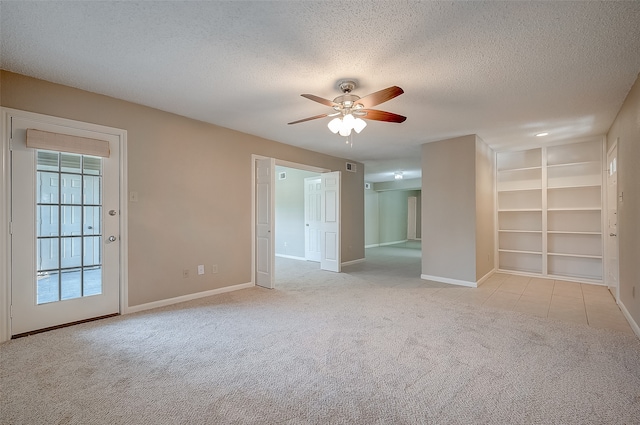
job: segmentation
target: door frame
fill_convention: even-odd
[[[307,195],[308,185],[307,181],[318,181],[315,183],[321,184],[321,178],[319,174],[317,177],[308,177],[304,179],[304,184],[305,184],[303,196],[304,196],[304,206],[305,222],[307,221],[309,209],[309,200]],[[305,223],[305,230],[304,234],[305,238],[304,245],[305,243],[305,260],[320,263],[322,258],[315,259],[309,258],[312,256],[308,254],[307,246],[308,248],[311,237],[310,239],[310,232],[306,230],[308,226],[310,227],[308,223]],[[321,208],[321,205],[318,205],[318,208]],[[319,256],[321,257],[321,252]]]
[[[0,210],[0,242],[0,270],[4,271],[0,275],[0,343],[9,340],[11,336],[11,269],[10,226],[9,220],[11,216],[11,155],[10,151],[11,133],[11,117],[18,117],[71,128],[104,133],[118,137],[120,150],[119,171],[120,236],[119,305],[120,314],[128,313],[128,214],[127,191],[128,186],[127,177],[127,130],[120,129],[42,114],[2,107],[0,109],[2,117],[0,127],[2,134],[2,146],[0,150],[0,197],[3,206]]]
[[[617,161],[618,153],[618,142],[619,138],[616,138],[608,149],[605,138],[604,147],[603,169],[604,177],[603,186],[606,190],[603,190],[603,206],[602,211],[604,211],[602,229],[604,254],[603,259],[603,284],[610,290],[608,278],[610,265],[610,259],[611,253],[609,249],[609,230],[608,226],[609,220],[609,162],[608,157],[615,149],[616,153],[616,173],[618,173],[619,167],[619,161]],[[617,303],[619,303],[620,297],[620,289],[619,266],[620,257],[619,250],[619,238],[615,237],[615,244],[617,245],[618,281],[613,295]],[[619,196],[616,192],[616,210],[618,212]],[[618,235],[621,234],[618,227]]]
[[[256,285],[256,202],[256,186],[257,180],[256,170],[257,160],[262,159],[268,159],[272,157],[255,154],[251,154],[251,159],[251,284]],[[274,158],[275,162],[275,166],[281,166],[289,168],[298,169],[312,172],[323,173],[330,172],[331,170],[324,168],[305,164],[297,163],[285,160]],[[275,251],[271,255],[275,256]],[[274,283],[275,281],[275,273],[274,275]]]

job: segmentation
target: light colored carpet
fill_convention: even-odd
[[[633,336],[509,312],[458,304],[432,295],[442,285],[419,280],[419,250],[378,247],[368,251],[368,262],[347,267],[344,274],[321,272],[316,264],[278,258],[277,290],[254,288],[137,314],[113,318],[19,339],[0,345],[0,424],[393,424],[570,424],[575,423],[640,424],[640,341]]]

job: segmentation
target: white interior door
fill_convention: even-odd
[[[119,196],[119,136],[54,124],[50,116],[44,121],[17,115],[11,117],[11,331],[14,335],[119,312],[120,247],[119,242],[120,215]],[[33,129],[62,134],[109,141],[111,154],[108,158],[45,150],[37,150],[26,146],[26,129]]]
[[[274,204],[275,182],[275,161],[272,157],[265,159],[258,159],[256,162],[256,245],[256,284],[263,287],[270,288],[274,288],[275,248],[275,242],[274,238],[275,226],[275,208]]]
[[[408,197],[408,214],[407,237],[409,240],[413,240],[417,239],[416,231],[417,205],[417,197]]]
[[[335,172],[325,173],[321,174],[321,247],[321,269],[336,272],[340,272],[341,268],[341,239],[340,196],[340,172]]]
[[[304,192],[305,202],[304,206],[305,210],[305,259],[309,261],[321,262],[321,204],[322,186],[320,177],[311,177],[303,179],[305,185]]]
[[[608,287],[616,299],[618,299],[618,285],[619,261],[618,256],[617,201],[618,197],[617,192],[617,146],[614,146],[609,152],[607,156],[607,196],[608,226],[606,235],[607,251],[606,266],[607,274],[606,282]]]

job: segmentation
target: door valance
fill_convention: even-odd
[[[109,158],[110,154],[109,141],[103,140],[95,139],[43,131],[34,129],[27,129],[26,146],[31,148],[64,152],[103,157]]]

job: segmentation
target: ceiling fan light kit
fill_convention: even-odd
[[[354,130],[359,133],[366,127],[367,123],[363,119],[359,118],[354,118],[352,114],[349,113],[342,118],[334,118],[328,123],[328,127],[334,134],[338,133],[342,136],[347,137],[351,135],[351,131]]]
[[[400,123],[405,121],[406,117],[396,114],[388,112],[370,109],[372,107],[398,96],[405,92],[399,87],[393,86],[368,95],[362,98],[356,95],[351,93],[356,86],[355,81],[349,80],[343,80],[338,83],[338,87],[343,93],[332,101],[309,94],[302,94],[301,96],[313,101],[332,107],[335,112],[330,114],[323,114],[295,121],[287,124],[294,124],[326,117],[335,117],[328,124],[329,130],[333,133],[345,137],[350,137],[354,129],[358,134],[367,126],[366,119],[379,121]]]

